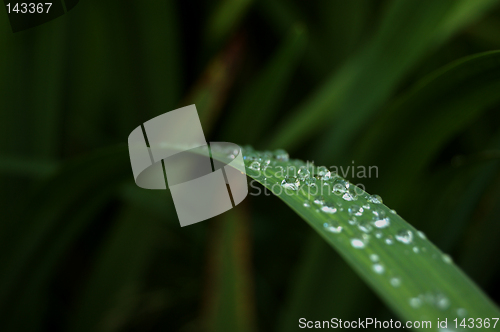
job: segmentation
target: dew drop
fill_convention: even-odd
[[[413,298],[411,298],[409,302],[410,304],[413,308],[417,308],[421,307],[422,303],[422,302],[419,298],[415,297]]]
[[[372,231],[372,228],[369,222],[367,221],[363,221],[358,223],[358,228],[363,232],[368,233]]]
[[[306,179],[310,177],[310,173],[307,167],[300,167],[297,173],[300,180],[304,181]]]
[[[385,228],[389,226],[390,225],[390,221],[388,217],[382,219],[376,220],[372,223],[378,228]]]
[[[311,207],[310,206],[310,205],[309,201],[304,201],[303,206],[307,208]]]
[[[435,303],[438,308],[442,310],[444,310],[448,309],[450,305],[450,301],[449,300],[446,296],[442,294],[438,294],[435,299]]]
[[[421,231],[417,231],[418,236],[423,239],[425,239],[423,240],[427,239],[426,234]]]
[[[357,205],[353,205],[348,208],[348,213],[352,216],[361,216],[363,214],[364,210],[363,208]]]
[[[411,243],[413,240],[413,234],[411,230],[400,230],[396,235],[396,240],[397,240],[402,243],[407,244]]]
[[[264,151],[261,155],[262,159],[267,161],[265,162],[268,164],[270,163],[272,158],[273,158],[273,153],[270,151]]]
[[[374,204],[382,204],[383,202],[382,197],[381,197],[378,195],[371,195],[368,197],[368,201]]]
[[[414,247],[413,248],[413,252],[415,253],[419,253],[420,251],[418,247],[416,246]]]
[[[333,233],[340,233],[342,230],[342,226],[341,226],[337,224],[333,225],[332,223],[324,223],[323,225],[326,230]]]
[[[354,201],[358,199],[356,191],[354,186],[349,186],[351,187],[347,188],[342,196],[343,199],[347,201]]]
[[[332,214],[337,212],[337,209],[334,203],[328,202],[321,207],[321,210],[326,213]]]
[[[378,262],[379,260],[379,256],[375,254],[371,254],[370,256],[370,260],[373,262]]]
[[[335,179],[337,180],[333,181],[333,186],[332,193],[333,193],[339,196],[344,194],[347,190],[349,186],[349,183],[346,181],[342,179]]]
[[[314,177],[307,177],[309,178],[305,178],[304,183],[309,187],[316,187],[316,185],[317,179]]]
[[[365,247],[365,242],[359,239],[355,238],[351,240],[351,244],[354,248],[361,249]]]
[[[393,244],[393,240],[389,238],[386,238],[385,241],[386,244],[391,245]]]
[[[256,171],[260,170],[261,166],[261,165],[258,161],[254,161],[250,164],[249,168],[253,170],[258,170]]]
[[[399,287],[401,284],[401,279],[397,277],[394,277],[390,279],[390,284],[394,287]]]
[[[467,310],[463,308],[458,308],[457,311],[457,315],[462,318],[467,316]]]
[[[376,208],[372,210],[372,212],[374,220],[377,220],[385,218],[386,214],[384,210],[380,208],[376,207]]]
[[[290,177],[286,176],[281,183],[281,186],[286,189],[294,190],[298,190],[300,186],[300,181],[295,177]]]
[[[318,179],[325,181],[330,179],[331,177],[331,172],[324,166],[319,166],[317,169],[317,175]]]
[[[248,151],[248,152],[244,154],[243,158],[245,162],[250,162],[254,160],[258,159],[258,155],[254,152],[252,151]]]
[[[371,196],[370,195],[368,199],[371,203],[378,204],[382,204],[383,202],[382,198],[378,195],[372,195]]]
[[[315,205],[316,204],[322,206],[325,204],[325,201],[323,197],[324,196],[320,196],[318,197],[314,200]]]
[[[450,256],[447,254],[443,254],[442,257],[443,261],[448,264],[451,264],[453,261],[451,257],[452,256]]]
[[[373,269],[375,273],[380,274],[381,274],[385,271],[384,267],[380,264],[375,264],[372,266],[372,270]]]
[[[274,154],[274,158],[279,161],[287,162],[289,159],[289,155],[286,151],[281,149],[276,149],[278,150],[275,150],[273,154]]]

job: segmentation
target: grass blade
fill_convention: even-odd
[[[449,256],[444,254],[422,234],[386,206],[377,201],[377,197],[368,194],[352,185],[348,187],[341,177],[318,182],[319,193],[307,192],[309,187],[301,183],[300,190],[283,189],[281,184],[285,177],[285,173],[294,173],[298,168],[307,164],[299,161],[286,161],[282,153],[280,159],[269,159],[268,155],[246,150],[247,174],[273,192],[298,214],[325,240],[331,245],[401,319],[416,321],[430,321],[434,330],[438,332],[437,321],[446,318],[450,321],[461,316],[474,318],[485,317],[495,317],[499,315],[498,309],[451,260]],[[265,165],[270,161],[270,166],[265,169],[258,169],[257,164]],[[290,177],[291,188],[298,178]],[[353,215],[349,210],[361,212],[360,216]],[[312,201],[324,199],[324,203],[316,204]],[[335,184],[337,192],[331,191]],[[359,207],[364,207],[364,212],[359,211]],[[461,330],[460,326],[451,330]]]

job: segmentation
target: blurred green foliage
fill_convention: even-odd
[[[0,15],[0,202],[2,209],[0,233],[0,330],[11,331],[298,331],[298,318],[318,319],[395,318],[333,250],[296,215],[275,197],[252,196],[228,214],[181,229],[168,191],[147,191],[134,186],[125,142],[130,131],[149,118],[195,102],[208,140],[255,145],[258,149],[285,148],[295,157],[330,166],[377,165],[381,176],[361,181],[369,192],[381,194],[385,202],[442,249],[451,253],[458,265],[498,304],[500,296],[496,283],[500,275],[499,248],[500,164],[499,97],[500,65],[497,54],[475,55],[500,48],[500,4],[493,0],[386,0],[321,1],[245,0],[139,2],[86,0],[62,17],[38,27],[12,34],[5,14]]]

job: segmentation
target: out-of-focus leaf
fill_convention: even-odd
[[[458,251],[463,255],[459,262],[462,267],[483,286],[489,283],[493,289],[497,286],[497,279],[494,278],[500,272],[497,264],[486,264],[483,262],[495,262],[498,257],[498,253],[500,248],[498,240],[500,236],[500,225],[498,221],[498,216],[500,212],[500,177],[498,171],[490,186],[485,192],[474,216],[474,221],[470,224],[464,237],[464,243]],[[498,169],[499,164],[497,160],[496,165]]]
[[[290,284],[285,305],[280,309],[281,314],[278,321],[278,331],[285,332],[299,330],[297,322],[304,317],[313,321],[317,320],[321,321],[328,317],[337,317],[346,320],[355,320],[361,317],[371,317],[374,313],[372,304],[376,298],[369,288],[339,256],[332,252],[332,248],[316,234],[311,234],[304,247],[303,253],[297,266],[297,270]],[[344,283],[347,279],[350,283]]]
[[[252,0],[219,0],[217,5],[209,17],[207,22],[205,39],[209,47],[215,47],[220,43],[224,41],[224,39],[228,37],[242,19],[252,3]]]
[[[316,79],[321,78],[328,74],[333,67],[337,64],[337,61],[346,50],[345,44],[340,46],[335,43],[337,37],[341,39],[346,36],[345,31],[326,29],[316,24],[310,24],[309,18],[293,2],[278,0],[272,1],[260,0],[256,2],[256,8],[259,14],[264,17],[276,35],[283,35],[289,31],[298,22],[302,22],[308,28],[308,43],[304,53],[304,64],[306,68],[306,74]],[[324,15],[329,17],[330,21],[338,21],[334,19],[335,13],[330,12],[332,3],[330,0],[327,5],[325,2],[320,4]],[[329,45],[335,48],[342,48],[342,52],[337,52],[333,55],[323,53],[325,48],[329,49]],[[343,7],[339,12],[346,17],[346,11]],[[324,38],[328,39],[330,43],[324,43]],[[362,5],[357,8],[364,7]],[[354,20],[349,22],[353,23]]]
[[[321,128],[330,127],[329,133],[320,145],[323,152],[326,148],[334,156],[340,156],[344,154],[361,127],[369,122],[375,112],[393,92],[406,73],[431,49],[444,41],[449,36],[495,3],[495,1],[482,1],[474,8],[473,15],[465,17],[460,14],[466,0],[458,1],[450,0],[426,2],[412,0],[408,1],[392,1],[383,17],[379,28],[372,40],[351,59],[318,90],[301,105],[294,113],[277,131],[270,146],[289,148],[299,141],[306,139],[317,133],[322,133]]]
[[[96,191],[104,191],[108,188],[113,187],[130,177],[129,159],[125,147],[120,146],[102,150],[70,162],[44,184],[30,200],[29,209],[19,212],[16,220],[5,233],[0,234],[2,247],[0,251],[0,307],[4,313],[10,304],[8,298],[22,288],[22,281],[30,267],[37,259],[47,242],[65,223],[65,216],[69,213],[77,213],[79,208],[85,207],[86,200],[94,195]]]
[[[397,205],[397,199],[402,199],[412,191],[414,183],[419,181],[418,177],[443,145],[455,134],[474,120],[477,116],[500,100],[500,95],[493,92],[500,90],[500,52],[495,51],[476,55],[462,59],[439,70],[421,81],[407,94],[398,101],[374,124],[370,128],[363,141],[359,156],[363,156],[367,160],[375,160],[374,155],[380,151],[377,147],[384,146],[390,148],[392,153],[380,159],[379,165],[380,171],[380,177],[388,179],[380,182],[388,199]],[[422,109],[428,110],[432,109],[428,116],[421,116]],[[401,188],[395,184],[406,182],[406,186]],[[404,140],[399,140],[404,136],[408,138]]]
[[[135,2],[135,10],[138,15],[138,20],[143,38],[141,41],[141,60],[143,60],[144,72],[144,84],[143,88],[149,96],[145,102],[148,107],[145,107],[148,114],[157,115],[162,114],[175,108],[180,98],[180,89],[183,85],[183,78],[181,74],[182,68],[180,48],[178,14],[175,1],[156,1],[154,2]],[[143,120],[149,120],[149,118]]]
[[[442,191],[435,195],[434,200],[436,205],[430,210],[432,217],[427,221],[429,237],[434,239],[443,250],[450,250],[454,249],[460,239],[467,235],[467,229],[475,226],[474,216],[480,213],[482,201],[486,198],[485,194],[489,191],[500,166],[500,161],[497,159],[468,161],[465,165],[459,166],[455,172],[448,170],[443,170],[430,179],[426,185],[430,185],[436,178],[447,179],[443,172],[451,173],[447,176],[451,178],[448,185],[444,187]],[[470,158],[479,158],[470,156]]]
[[[116,15],[113,11],[105,12],[105,3],[94,3],[93,6],[85,6],[79,7],[69,25],[70,32],[79,31],[67,43],[71,50],[68,61],[67,86],[66,98],[70,101],[67,107],[67,113],[63,130],[64,139],[60,144],[65,147],[75,143],[79,146],[95,147],[109,141],[109,134],[115,130],[124,118],[128,118],[131,112],[129,107],[134,103],[130,100],[134,95],[130,93],[122,93],[119,98],[114,99],[113,92],[114,92],[113,77],[119,77],[124,84],[118,88],[123,90],[126,85],[125,81],[131,81],[126,70],[121,71],[115,67],[129,59],[129,53],[122,47],[124,30],[117,27],[122,27],[121,22],[116,22]],[[120,117],[115,118],[111,124],[107,122],[105,108],[112,114],[115,108],[120,108]],[[114,21],[117,31],[113,39],[114,28],[109,28],[108,22]],[[120,49],[122,54],[113,53]],[[132,66],[123,66],[128,69]],[[80,29],[83,25],[86,29]],[[105,132],[103,127],[107,127]]]
[[[253,289],[253,275],[251,270],[249,224],[240,207],[227,212],[215,220],[209,248],[207,288],[204,308],[207,331],[255,331],[255,313]]]
[[[146,211],[131,207],[123,209],[95,263],[87,285],[82,293],[78,308],[75,315],[69,324],[69,331],[119,331],[124,324],[129,321],[130,315],[138,304],[141,282],[139,282],[144,276],[151,258],[151,253],[159,238],[158,226]]]
[[[278,104],[283,97],[290,78],[306,45],[306,33],[302,25],[297,24],[291,30],[276,52],[263,69],[259,73],[256,79],[239,95],[227,121],[225,125],[226,130],[222,137],[231,137],[236,141],[244,141],[248,143],[252,143],[261,136],[262,132],[268,128],[264,125],[271,120],[279,109]],[[241,128],[250,128],[250,130],[241,130]]]
[[[33,51],[36,55],[33,59],[32,68],[33,84],[29,99],[33,102],[30,108],[34,110],[32,119],[29,120],[34,122],[33,129],[34,141],[32,146],[34,150],[33,155],[43,158],[55,158],[60,152],[61,144],[60,140],[62,114],[63,108],[64,80],[65,79],[64,72],[68,53],[65,41],[67,37],[67,33],[68,29],[66,20],[59,20],[56,25],[43,25],[41,29],[37,29],[37,36]]]
[[[211,61],[185,99],[182,105],[196,104],[198,113],[206,136],[209,133],[217,120],[222,107],[224,106],[228,92],[233,83],[241,63],[245,46],[245,40],[242,34],[234,37],[224,50]]]
[[[8,302],[8,307],[0,315],[4,331],[38,331],[43,326],[44,316],[47,312],[47,304],[50,300],[49,290],[50,282],[65,256],[78,237],[92,221],[96,214],[109,200],[111,196],[112,188],[107,188],[89,199],[78,209],[78,213],[65,218],[65,223],[51,235],[51,241],[40,247],[37,258],[29,268],[30,272],[25,275],[19,275],[16,286],[20,290],[7,299],[1,300]]]
[[[57,168],[58,164],[54,162],[44,160],[27,158],[8,156],[0,156],[0,174],[9,175],[16,175],[32,177],[38,178],[42,178],[47,176],[53,173]]]

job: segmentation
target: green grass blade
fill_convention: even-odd
[[[449,256],[444,254],[422,234],[386,206],[378,203],[376,198],[359,189],[355,200],[348,193],[353,194],[354,186],[342,187],[345,193],[332,192],[333,185],[342,185],[342,179],[338,177],[333,181],[327,180],[328,186],[318,183],[319,193],[307,192],[309,187],[301,183],[300,190],[284,189],[281,184],[288,170],[288,174],[294,173],[304,162],[270,159],[264,154],[246,151],[247,175],[256,180],[280,198],[307,222],[323,239],[327,241],[370,286],[395,313],[403,320],[420,320],[431,321],[434,331],[438,331],[436,326],[438,318],[442,320],[446,318],[450,321],[458,317],[496,317],[500,314],[497,308],[451,260]],[[360,216],[353,216],[349,209],[356,209],[356,206],[365,208]],[[390,225],[383,227],[383,222],[375,222],[377,214],[386,218]],[[321,196],[325,199],[323,205],[314,203]],[[262,169],[257,171],[255,162],[261,163]],[[271,163],[263,172],[266,159]]]

